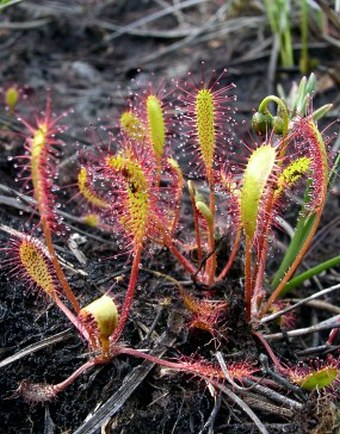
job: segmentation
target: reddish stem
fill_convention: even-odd
[[[246,241],[245,262],[245,300],[246,312],[246,316],[249,322],[251,319],[251,305],[253,289],[252,280],[251,270],[252,262],[252,241],[248,238],[250,237],[246,237]]]
[[[63,289],[66,296],[72,305],[76,313],[78,314],[80,310],[80,305],[69,285],[64,273],[61,267],[53,244],[51,231],[47,223],[46,219],[43,218],[41,221],[42,226],[46,244],[46,246],[50,255],[53,266],[59,281]]]
[[[183,255],[177,248],[173,243],[172,240],[166,240],[165,245],[178,260],[180,263],[190,274],[194,275],[198,272],[197,271],[196,267],[186,258]]]
[[[280,295],[281,292],[288,281],[294,273],[302,261],[306,253],[310,246],[319,224],[321,216],[322,207],[317,213],[315,220],[308,236],[304,243],[303,247],[299,251],[295,259],[277,287],[273,293],[272,293],[267,302],[261,311],[261,317],[265,314]]]
[[[195,203],[195,198],[192,190],[189,187],[189,192],[192,204],[194,222],[195,234],[197,249],[197,256],[199,265],[202,262],[203,256],[200,233],[199,226],[198,214],[197,209]]]
[[[212,217],[212,222],[209,226],[208,239],[209,250],[211,253],[207,261],[208,286],[212,286],[215,280],[216,264],[215,239],[214,229],[215,211],[215,195],[213,185],[212,183],[210,186],[210,193],[209,206]]]
[[[155,220],[158,228],[161,233],[162,239],[164,244],[178,260],[183,267],[191,274],[196,274],[197,270],[195,266],[186,258],[183,255],[177,248],[174,244],[172,239],[164,228],[159,220]]]
[[[114,344],[119,339],[122,332],[125,326],[127,320],[129,316],[134,297],[136,285],[138,280],[139,268],[141,258],[142,248],[142,244],[138,244],[135,248],[135,251],[132,266],[129,283],[123,305],[121,309],[121,313],[117,327],[114,332],[111,339]]]
[[[240,244],[241,236],[241,231],[240,226],[237,230],[233,247],[231,253],[227,262],[225,266],[218,276],[216,280],[219,281],[223,280],[229,271],[231,267],[238,252]]]
[[[89,334],[87,330],[82,326],[77,318],[68,308],[60,299],[58,296],[54,295],[53,300],[55,303],[59,308],[66,316],[84,338],[89,342],[91,342],[91,339]]]
[[[206,377],[210,378],[212,376],[216,378],[224,378],[224,375],[222,371],[219,367],[204,366],[204,365],[199,363],[183,362],[173,362],[166,360],[160,358],[143,352],[132,348],[118,347],[115,354],[125,354],[130,355],[137,358],[142,358],[147,360],[151,362],[170,369],[179,371],[183,371],[187,373],[192,373]]]
[[[275,355],[272,349],[266,340],[261,333],[257,332],[253,332],[253,335],[259,340],[266,350],[271,359],[275,366],[278,370],[282,370],[282,368],[281,364],[278,359]]]
[[[263,293],[263,285],[265,270],[266,261],[268,249],[268,242],[270,226],[272,221],[273,209],[274,203],[275,191],[273,188],[268,197],[263,215],[263,220],[262,231],[261,236],[259,242],[259,258],[254,270],[253,277],[255,280],[251,310],[253,315],[258,313],[258,308],[263,298],[262,291]]]
[[[178,180],[177,189],[175,197],[174,216],[171,225],[170,233],[173,237],[180,217],[181,206],[183,191],[184,184],[184,180],[182,174],[177,171],[173,169],[177,176],[178,176]]]
[[[113,347],[112,350],[113,357],[122,354],[130,355],[137,358],[141,358],[151,362],[168,368],[174,370],[187,372],[191,372],[195,374],[210,378],[212,376],[215,378],[224,378],[224,374],[219,368],[215,367],[214,368],[207,366],[206,368],[202,365],[182,362],[182,363],[167,361],[132,348],[118,347]],[[54,396],[55,395],[62,391],[73,382],[82,374],[92,367],[101,364],[106,363],[111,359],[95,358],[88,361],[81,366],[66,379],[62,382],[52,386]]]
[[[326,344],[327,345],[332,345],[335,339],[339,332],[339,328],[333,328],[329,334]],[[338,317],[337,322],[340,322],[340,318],[339,319]]]
[[[65,380],[62,382],[52,386],[53,388],[54,393],[56,394],[62,391],[69,385],[75,381],[80,375],[90,368],[98,364],[100,364],[104,362],[100,359],[91,359],[81,366],[74,372]]]

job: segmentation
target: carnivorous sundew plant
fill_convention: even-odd
[[[171,369],[197,375],[216,385],[227,379],[233,384],[255,379],[260,367],[246,361],[222,366],[194,356],[171,361],[123,345],[124,330],[135,305],[138,310],[136,290],[143,259],[159,249],[168,250],[178,264],[178,269],[191,280],[193,286],[203,290],[199,295],[170,275],[163,274],[161,269],[148,271],[173,285],[192,317],[189,327],[203,330],[216,339],[228,339],[226,328],[221,327],[221,318],[227,317],[230,301],[226,294],[220,293],[232,270],[240,271],[240,263],[236,258],[243,261],[241,277],[243,297],[239,299],[251,332],[260,342],[281,374],[306,390],[324,389],[339,379],[338,363],[325,361],[321,368],[302,370],[284,367],[263,335],[263,324],[270,321],[271,314],[278,317],[286,305],[280,298],[292,287],[293,277],[309,248],[318,227],[339,158],[329,153],[329,140],[318,126],[318,121],[330,108],[330,104],[314,110],[310,101],[315,88],[315,77],[303,78],[291,100],[269,94],[259,105],[251,120],[253,131],[247,145],[236,137],[233,115],[236,105],[233,84],[224,85],[227,76],[224,70],[219,77],[214,71],[209,80],[195,81],[190,74],[186,80],[178,82],[171,94],[150,87],[138,95],[134,95],[118,122],[119,133],[110,133],[110,145],[98,145],[82,150],[76,182],[77,194],[73,200],[82,203],[83,221],[99,230],[113,233],[131,260],[131,269],[123,302],[118,302],[110,291],[103,295],[93,294],[93,301],[82,307],[71,286],[55,248],[55,242],[62,239],[58,192],[58,162],[65,144],[62,140],[63,116],[55,116],[52,111],[50,94],[44,111],[34,116],[34,120],[26,120],[17,113],[17,101],[9,106],[25,129],[25,154],[15,158],[21,168],[21,177],[29,187],[42,236],[10,230],[11,239],[1,250],[4,255],[2,263],[9,275],[46,294],[68,318],[88,344],[91,354],[89,360],[63,382],[56,385],[32,384],[26,381],[18,389],[29,401],[44,401],[52,398],[91,366],[107,362],[122,353],[148,360]],[[275,275],[270,275],[267,271],[274,231],[280,225],[293,194],[303,197],[294,237]],[[318,268],[319,272],[339,262],[337,258]],[[191,159],[189,165],[180,163],[183,157]],[[185,204],[187,209],[185,220],[182,212]]]

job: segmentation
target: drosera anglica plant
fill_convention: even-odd
[[[89,368],[100,363],[106,363],[119,354],[127,354],[145,359],[169,368],[201,376],[211,381],[220,381],[225,377],[221,368],[207,368],[212,365],[204,360],[167,361],[122,345],[121,338],[131,314],[143,254],[150,242],[168,249],[194,282],[203,286],[205,295],[198,300],[174,281],[185,305],[193,314],[192,326],[214,334],[223,308],[228,313],[228,299],[210,303],[214,287],[226,279],[236,257],[244,248],[244,293],[246,318],[255,335],[265,342],[259,330],[260,322],[281,294],[305,255],[319,224],[329,185],[330,162],[326,144],[313,116],[315,112],[308,113],[308,92],[302,86],[297,96],[306,103],[298,112],[290,109],[282,98],[268,95],[260,104],[252,123],[260,142],[249,148],[244,167],[240,166],[230,148],[232,124],[233,85],[224,86],[225,72],[209,82],[178,84],[179,104],[171,103],[177,114],[172,123],[177,125],[182,146],[192,145],[197,155],[198,166],[193,172],[203,183],[193,178],[188,183],[188,192],[191,201],[194,232],[192,243],[197,255],[189,256],[187,247],[180,237],[181,210],[185,176],[177,161],[172,157],[163,100],[149,88],[143,103],[132,106],[121,116],[121,133],[114,138],[114,152],[103,149],[81,165],[77,180],[79,193],[99,218],[92,223],[105,230],[111,227],[129,241],[127,248],[132,258],[131,271],[124,301],[119,308],[111,296],[103,295],[81,309],[61,267],[53,244],[56,216],[53,195],[55,180],[55,146],[61,144],[55,135],[60,131],[58,118],[52,117],[50,97],[43,115],[37,117],[34,123],[24,122],[29,131],[26,144],[29,170],[47,252],[27,235],[21,235],[11,244],[16,246],[14,263],[20,273],[44,290],[67,316],[89,343],[89,348],[97,353],[65,381],[55,386],[33,386],[26,382],[20,390],[28,400],[49,400]],[[304,183],[308,186],[301,218],[311,222],[269,298],[266,292],[266,269],[271,231],[277,223],[276,217],[282,212],[284,195],[289,191]],[[218,254],[218,233],[235,233],[228,257],[222,264]],[[245,363],[239,370],[228,369],[234,380],[251,377],[255,368]],[[268,345],[264,344],[276,365],[281,365]],[[73,312],[60,300],[59,291],[72,306]],[[270,102],[276,103],[277,111],[273,116],[268,107]],[[232,210],[229,216],[225,216],[225,208]],[[231,206],[225,206],[226,197]]]
[[[54,203],[52,197],[54,178],[54,159],[49,158],[54,155],[52,146],[59,144],[53,135],[59,131],[56,123],[58,118],[52,119],[50,100],[48,98],[47,109],[42,118],[37,117],[35,126],[24,121],[30,133],[26,143],[29,164],[24,168],[30,171],[33,187],[32,195],[35,199],[46,244],[46,249],[34,238],[20,233],[15,235],[9,246],[4,249],[12,255],[5,265],[13,267],[15,274],[47,294],[64,313],[87,341],[91,350],[99,353],[82,366],[66,380],[56,385],[31,384],[27,381],[22,383],[19,390],[26,400],[34,402],[50,400],[83,372],[92,366],[109,361],[116,354],[130,354],[148,359],[152,361],[157,360],[151,356],[141,354],[137,351],[116,345],[128,318],[135,290],[143,245],[147,235],[157,239],[170,238],[165,230],[160,209],[156,207],[157,201],[156,193],[160,187],[153,180],[158,178],[159,155],[154,163],[149,150],[144,150],[126,141],[122,150],[114,155],[106,155],[100,165],[103,176],[108,176],[120,193],[121,202],[118,210],[111,209],[113,219],[119,220],[120,227],[130,236],[133,261],[129,285],[120,315],[112,298],[106,295],[96,299],[88,305],[81,308],[68,283],[59,263],[51,241],[56,219]],[[171,368],[200,374],[210,377],[218,377],[222,375],[219,368],[210,369],[206,363],[170,362],[159,360],[159,363]],[[89,200],[92,206],[103,209],[108,202],[100,201],[88,184],[88,171],[82,166],[78,178],[78,185],[82,196]],[[181,173],[175,162],[170,162],[169,171],[181,185]],[[63,291],[63,295],[73,307],[74,313],[64,304],[59,295],[60,286]],[[176,213],[171,213],[169,224],[173,226]],[[253,368],[249,368],[247,372],[253,372]],[[235,379],[239,375],[235,369]]]

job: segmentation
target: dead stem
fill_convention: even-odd
[[[282,315],[295,309],[298,307],[310,302],[311,301],[317,298],[325,295],[335,290],[340,289],[340,284],[336,284],[338,285],[335,285],[317,292],[310,296],[298,301],[297,303],[282,310],[273,314],[269,315],[265,317],[260,320],[260,324],[262,324],[276,319]],[[332,306],[336,309],[339,309],[339,312],[334,312],[336,313],[340,313],[340,309],[335,306],[331,305]]]
[[[254,423],[258,429],[262,434],[269,434],[269,433],[265,426],[251,409],[244,401],[243,399],[242,399],[229,389],[225,386],[221,384],[216,382],[212,382],[216,388],[222,391],[227,397],[241,408],[250,418]]]
[[[257,392],[265,397],[270,400],[280,404],[282,406],[287,406],[291,409],[297,411],[301,411],[303,407],[301,403],[291,399],[275,391],[268,387],[259,384],[255,384],[252,380],[246,379],[243,381],[253,390]]]
[[[327,311],[333,314],[340,314],[340,307],[337,306],[328,302],[321,300],[310,300],[312,301],[307,301],[306,305],[311,308],[320,310]],[[293,299],[293,301],[297,301],[297,299]]]
[[[57,343],[65,341],[75,335],[73,329],[68,329],[64,331],[49,337],[36,343],[30,345],[18,351],[14,354],[0,361],[0,369],[28,355],[30,355],[45,348]]]
[[[279,340],[288,337],[290,338],[297,337],[312,333],[315,333],[323,330],[336,329],[340,328],[340,323],[338,322],[340,319],[340,314],[339,314],[317,324],[309,327],[292,330],[284,333],[278,333],[263,335],[264,339],[269,340]]]

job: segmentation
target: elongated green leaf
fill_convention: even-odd
[[[311,278],[327,270],[340,264],[340,255],[339,255],[321,263],[315,266],[296,276],[287,283],[282,291],[281,296],[285,295],[297,286],[306,280]]]
[[[23,0],[0,0],[0,14],[1,12],[1,11],[8,7],[16,4],[21,2]]]

